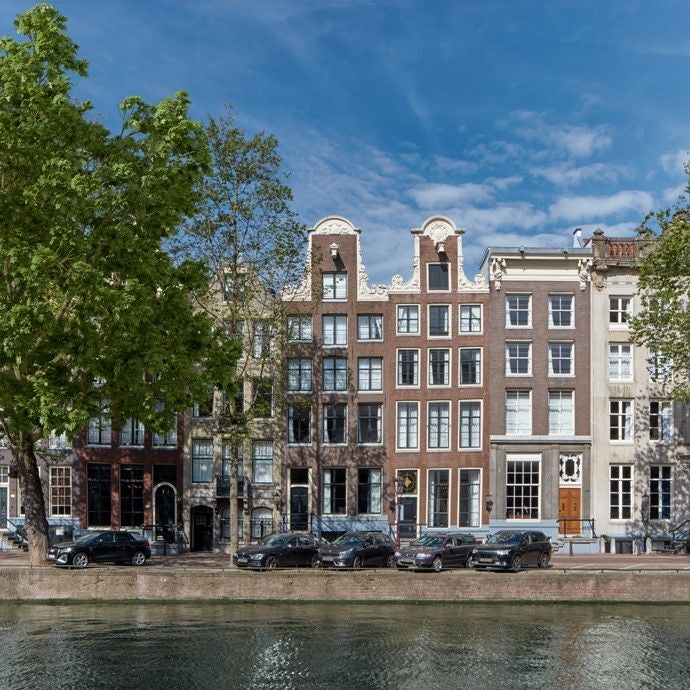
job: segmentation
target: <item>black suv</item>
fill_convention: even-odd
[[[542,532],[531,530],[501,530],[490,536],[486,543],[476,547],[472,552],[469,563],[470,567],[496,569],[510,569],[517,572],[525,566],[532,565],[542,568],[548,567],[550,561],[552,548],[549,538]]]
[[[381,532],[369,531],[350,531],[336,538],[332,543],[321,546],[319,550],[319,565],[323,567],[358,568],[366,566],[375,566],[394,567],[396,562],[395,553],[395,544],[389,536]]]
[[[474,535],[462,532],[441,532],[437,533],[428,533],[396,552],[397,564],[398,569],[425,570],[432,570],[439,573],[443,568],[456,567],[466,567],[471,553],[478,543]]]
[[[74,541],[55,545],[49,548],[47,555],[47,559],[59,565],[71,565],[81,568],[85,567],[91,562],[127,562],[137,566],[142,566],[151,555],[150,545],[147,539],[139,535],[124,531],[110,531],[87,533]]]

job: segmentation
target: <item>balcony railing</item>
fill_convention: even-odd
[[[217,475],[215,479],[216,483],[216,496],[223,498],[230,498],[231,479],[224,475]],[[238,478],[237,494],[239,499],[246,499],[248,490],[248,484],[243,476]]]

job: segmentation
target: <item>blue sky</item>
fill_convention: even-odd
[[[361,228],[364,259],[371,282],[388,282],[394,273],[410,274],[412,246],[409,230],[436,213],[445,214],[465,229],[466,272],[472,277],[486,246],[525,245],[568,246],[573,228],[582,227],[588,236],[597,226],[614,235],[630,235],[647,211],[670,205],[688,182],[682,166],[690,150],[690,2],[445,1],[352,1],[98,0],[53,2],[69,19],[69,31],[90,64],[90,78],[78,88],[78,96],[91,99],[105,123],[116,124],[116,102],[133,93],[153,102],[181,88],[190,93],[195,118],[221,114],[226,104],[232,104],[238,124],[249,132],[264,130],[277,136],[302,222],[311,225],[327,214],[344,215]],[[14,15],[35,3],[7,0],[0,5],[0,34],[11,34]]]

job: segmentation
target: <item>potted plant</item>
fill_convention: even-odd
[[[604,547],[604,553],[610,553],[611,537],[606,534],[602,534],[601,537]]]

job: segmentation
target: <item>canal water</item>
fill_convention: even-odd
[[[0,689],[118,688],[169,689],[214,688],[490,688],[589,688],[593,689],[690,688],[690,605],[433,604],[289,604],[281,603],[169,604],[0,604]]]

